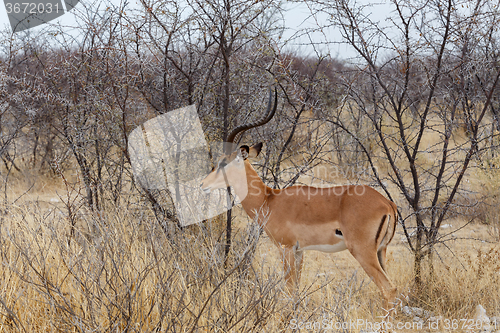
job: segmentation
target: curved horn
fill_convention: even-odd
[[[262,118],[250,123],[238,126],[230,132],[225,141],[225,142],[229,143],[233,143],[237,135],[244,132],[249,129],[264,125],[271,120],[274,115],[277,108],[277,92],[275,87],[275,95],[274,106],[271,111],[272,93],[271,89],[269,89],[269,100],[267,109],[265,114]]]

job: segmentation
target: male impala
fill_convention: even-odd
[[[300,277],[304,250],[315,250],[331,253],[348,249],[379,288],[385,300],[386,310],[396,295],[396,289],[385,273],[386,248],[395,233],[397,218],[397,206],[371,187],[362,185],[347,185],[328,188],[318,188],[307,186],[293,186],[280,190],[267,187],[246,158],[259,156],[262,146],[262,142],[251,147],[244,145],[234,152],[226,151],[210,174],[202,181],[201,188],[206,191],[232,186],[238,196],[245,211],[252,219],[256,219],[276,246],[283,250],[287,286],[290,291],[297,287]],[[277,105],[277,95],[271,111],[271,101],[272,97],[270,92],[268,108],[265,116],[258,121],[237,127],[228,135],[227,142],[233,142],[236,136],[246,130],[267,123],[274,115]]]

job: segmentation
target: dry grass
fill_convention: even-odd
[[[349,252],[326,254],[313,251],[306,253],[300,292],[292,300],[285,291],[279,251],[264,234],[257,240],[255,231],[241,210],[236,211],[235,238],[228,267],[223,266],[223,224],[217,219],[166,235],[146,206],[129,205],[111,206],[98,214],[85,210],[71,195],[71,202],[78,206],[77,233],[71,238],[64,203],[67,198],[64,185],[57,179],[39,178],[29,192],[14,203],[34,182],[12,178],[8,190],[8,215],[1,215],[0,252],[3,267],[0,276],[0,332],[153,332],[268,332],[291,331],[296,323],[322,324],[363,323],[359,326],[344,328],[334,327],[333,331],[358,332],[369,323],[380,323],[384,314],[379,292]],[[430,276],[426,266],[425,288],[417,292],[413,286],[413,258],[399,230],[388,250],[388,273],[400,292],[397,306],[418,306],[446,319],[472,319],[476,305],[482,304],[491,316],[500,314],[500,248],[498,244],[498,206],[495,195],[499,185],[497,174],[483,167],[484,174],[476,173],[477,181],[487,197],[491,198],[488,224],[469,224],[459,217],[451,221],[453,228],[441,230],[443,234],[453,232],[452,240],[437,246],[438,254],[434,258],[434,276]],[[398,311],[392,323],[411,323],[413,319]],[[316,326],[302,331],[318,331]]]
[[[145,332],[157,330],[166,331],[189,331],[194,327],[199,329],[254,324],[257,329],[268,316],[262,304],[277,304],[280,279],[276,272],[260,272],[251,278],[244,278],[238,270],[248,248],[241,244],[230,269],[222,269],[220,252],[212,240],[209,227],[203,231],[178,234],[167,239],[163,233],[152,225],[147,217],[132,216],[121,209],[99,216],[87,216],[94,232],[90,239],[79,232],[72,243],[68,244],[68,232],[64,218],[57,217],[57,213],[40,211],[36,206],[31,205],[16,209],[10,220],[4,223],[1,238],[1,252],[4,266],[1,284],[3,308],[2,328],[6,330],[37,331],[106,331],[119,332],[130,331]]]
[[[296,300],[290,299],[284,290],[280,257],[277,250],[265,235],[255,244],[255,233],[247,228],[242,217],[237,224],[236,237],[229,266],[224,269],[222,245],[216,240],[221,231],[218,221],[191,227],[168,237],[147,215],[117,207],[99,216],[90,213],[82,214],[78,233],[68,245],[68,220],[56,209],[48,210],[32,202],[12,208],[10,218],[4,216],[0,239],[0,251],[3,267],[0,277],[1,307],[0,331],[48,332],[53,331],[88,332],[92,331],[131,332],[167,331],[172,332],[266,332],[291,331],[290,323],[342,323],[362,319],[373,323],[381,321],[382,309],[378,290],[347,251],[331,255],[315,252],[306,253],[301,290]],[[485,225],[469,225],[457,234],[457,240],[449,244],[454,253],[443,251],[443,264],[436,264],[436,276],[425,292],[417,294],[412,290],[412,273],[411,254],[398,235],[389,250],[389,274],[400,290],[401,305],[418,305],[446,318],[471,318],[474,307],[479,303],[495,314],[499,313],[500,251],[497,245],[458,239],[480,229],[475,238],[491,239]],[[257,248],[252,265],[245,269],[246,260],[256,244]],[[399,312],[393,322],[412,321]],[[359,332],[358,328],[342,330]],[[87,225],[91,226],[92,233],[88,234]]]

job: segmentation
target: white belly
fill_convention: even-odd
[[[347,249],[347,248],[344,241],[343,240],[333,245],[329,244],[323,245],[312,245],[304,247],[301,247],[300,250],[314,250],[329,253],[333,253],[342,251]]]

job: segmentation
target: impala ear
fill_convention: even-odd
[[[258,156],[262,148],[263,144],[262,142],[257,144],[249,148],[249,157],[254,158]]]

